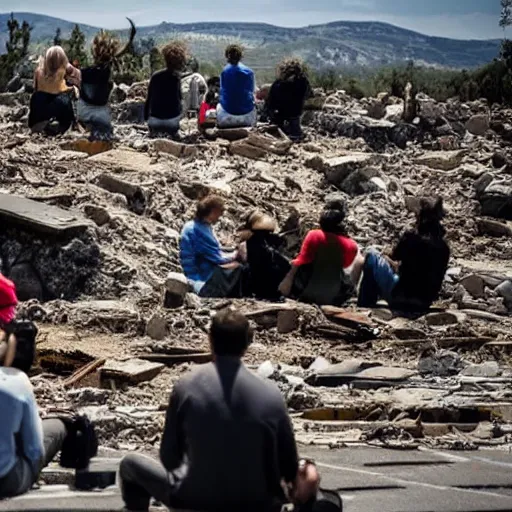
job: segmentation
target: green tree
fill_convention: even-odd
[[[499,25],[504,31],[504,39],[506,30],[512,23],[512,0],[501,0],[501,12],[500,16]]]
[[[88,61],[88,57],[85,48],[85,36],[78,24],[76,24],[71,34],[70,38],[66,44],[66,51],[70,62],[77,62],[82,67],[86,66]]]
[[[150,51],[150,70],[151,76],[157,71],[164,68],[165,65],[163,57],[159,49],[155,45]]]

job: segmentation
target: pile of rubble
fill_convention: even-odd
[[[359,443],[411,446],[421,444],[457,449],[512,445],[512,164],[510,112],[481,101],[466,104],[453,100],[440,104],[421,94],[405,102],[385,94],[357,101],[341,91],[326,96],[317,91],[304,116],[306,141],[295,146],[276,128],[213,130],[199,136],[194,120],[184,120],[182,141],[149,139],[141,116],[146,84],[114,89],[117,143],[93,156],[83,152],[78,132],[54,139],[29,134],[26,124],[28,95],[21,92],[0,95],[0,221],[5,228],[0,235],[1,270],[17,282],[24,313],[38,321],[40,329],[38,369],[32,377],[42,409],[76,407],[88,412],[97,421],[103,446],[119,450],[153,450],[158,444],[171,385],[194,365],[210,360],[206,335],[212,313],[231,303],[248,315],[257,333],[246,360],[257,373],[278,383],[292,413],[299,442],[336,446]],[[411,223],[422,196],[442,195],[448,212],[446,224],[452,257],[440,300],[432,312],[421,318],[399,318],[383,306],[373,311],[360,311],[351,303],[344,309],[314,307],[289,301],[283,304],[202,299],[189,293],[181,275],[178,250],[180,229],[193,215],[196,200],[213,191],[224,196],[228,207],[216,230],[224,246],[236,246],[235,228],[250,208],[260,208],[276,218],[285,239],[287,256],[295,256],[305,233],[316,224],[319,212],[328,197],[340,193],[349,203],[348,230],[361,247],[390,247]]]

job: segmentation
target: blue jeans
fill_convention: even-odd
[[[374,250],[370,250],[366,256],[363,271],[363,277],[360,288],[358,302],[359,307],[371,308],[376,306],[378,300],[383,299],[389,303],[391,299],[393,290],[399,279],[399,277],[386,259],[381,254]]]

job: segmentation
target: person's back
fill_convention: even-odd
[[[151,78],[148,91],[147,106],[147,115],[159,119],[172,119],[180,116],[182,109],[181,85],[179,76],[173,72],[165,69],[155,73]]]
[[[448,265],[450,254],[450,250],[447,243],[443,238],[420,234],[415,231],[411,231],[404,234],[391,258],[400,262],[399,273],[400,278],[393,292],[393,296],[396,301],[406,303],[412,301],[415,305],[417,301],[427,309],[438,297]]]
[[[100,106],[106,106],[108,103],[110,94],[114,85],[111,81],[111,70],[109,64],[101,64],[88,67],[82,70],[81,73],[82,82],[81,83],[80,98],[89,105]]]
[[[278,439],[281,431],[289,421],[284,402],[277,388],[248,371],[238,358],[219,357],[216,362],[202,367],[179,383],[176,392],[178,403],[178,413],[182,419],[183,442],[186,447],[187,473],[177,494],[178,499],[189,507],[207,510],[217,510],[223,507],[237,507],[250,506],[255,509],[270,505],[275,498],[281,496]],[[162,445],[161,451],[162,459],[165,465],[166,446]]]
[[[269,95],[268,104],[268,109],[277,111],[278,115],[284,119],[289,119],[299,117],[302,115],[304,105],[310,89],[309,80],[304,76],[286,80],[281,79],[277,79],[272,86]]]
[[[236,64],[228,64],[224,69],[221,75],[220,104],[226,112],[232,115],[244,115],[250,113],[254,108],[254,75],[253,71],[242,63]]]
[[[22,456],[31,464],[35,471],[43,454],[42,427],[37,411],[33,406],[33,395],[32,386],[26,374],[15,368],[8,368],[0,366],[0,408],[5,411],[9,411],[9,414],[5,415],[0,422],[0,497],[10,495],[9,482],[3,482],[2,478],[9,474],[15,465],[18,456]],[[15,442],[18,435],[23,442]],[[23,453],[19,453],[19,446],[23,446]]]

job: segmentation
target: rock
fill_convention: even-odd
[[[404,107],[403,120],[407,123],[412,123],[417,116],[418,107],[418,103],[414,89],[413,85],[409,81],[406,85],[404,92]]]
[[[480,235],[486,235],[498,237],[512,237],[512,227],[506,223],[484,218],[481,218],[477,220],[478,231]]]
[[[306,161],[305,165],[316,170],[323,172],[329,182],[339,186],[350,174],[359,169],[367,167],[378,159],[377,155],[364,153],[353,153],[353,154],[332,158],[327,158],[316,156]]]
[[[493,182],[493,175],[490,173],[485,173],[476,180],[474,185],[477,197],[479,197],[484,193],[486,188]]]
[[[7,83],[6,88],[5,87],[6,92],[14,93],[18,92],[21,88],[22,86],[22,82],[21,77],[18,73]]]
[[[420,356],[418,363],[418,371],[423,375],[429,375],[441,377],[447,377],[453,375],[457,375],[465,366],[461,358],[457,353],[444,350],[435,352],[433,351],[428,351]]]
[[[421,93],[416,94],[416,99],[418,107],[418,115],[423,119],[428,122],[432,125],[436,123],[438,119],[443,118],[446,114],[446,106],[442,103],[436,101],[425,94]]]
[[[354,375],[359,373],[370,368],[382,366],[381,363],[365,361],[361,359],[348,359],[340,363],[331,365],[330,365],[317,371],[317,375]]]
[[[467,121],[465,126],[467,131],[474,135],[482,136],[489,130],[490,126],[490,119],[489,115],[483,114],[479,114],[473,116]]]
[[[304,110],[321,110],[324,106],[326,102],[326,96],[322,89],[317,88],[313,92],[313,96],[307,99],[304,106]]]
[[[110,100],[112,104],[120,103],[124,102],[127,98],[127,94],[129,90],[129,87],[124,84],[120,84],[122,85],[116,85],[113,89],[110,96]]]
[[[127,199],[129,209],[135,213],[142,214],[145,209],[146,200],[145,195],[140,186],[122,179],[109,173],[102,173],[97,179],[98,186],[110,192],[124,195]]]
[[[506,306],[510,311],[512,308],[512,280],[506,280],[495,288],[495,292],[497,292],[500,296],[504,298]]]
[[[512,220],[512,184],[510,178],[509,180],[499,181],[498,180],[492,181],[478,197],[481,207],[482,215],[509,220]]]
[[[85,204],[84,207],[84,211],[87,217],[94,221],[98,226],[102,226],[109,223],[111,218],[109,212],[104,208],[100,206],[92,204]]]
[[[198,309],[202,307],[202,302],[200,297],[194,293],[188,293],[186,294],[185,299],[185,304],[187,308],[194,309]]]
[[[154,313],[149,320],[146,327],[146,334],[151,338],[158,341],[164,340],[168,333],[167,326],[167,320],[162,314],[158,313]]]
[[[287,310],[282,310],[278,312],[277,317],[277,331],[282,334],[287,334],[295,331],[300,327],[299,315],[298,311],[294,309]]]
[[[0,93],[0,105],[10,107],[14,107],[21,103],[22,103],[22,101],[23,95],[17,92],[10,93],[8,92],[6,93]]]
[[[242,140],[232,143],[229,147],[231,154],[255,160],[263,159],[268,155],[267,151],[259,147],[254,146]]]
[[[131,359],[127,361],[106,360],[105,364],[100,370],[100,377],[102,381],[114,380],[120,382],[127,382],[131,384],[135,384],[146,381],[151,380],[155,377],[165,368],[165,364],[141,360],[142,359]]]
[[[93,300],[89,301],[83,301],[75,303],[69,314],[69,321],[77,325],[100,326],[111,332],[118,332],[122,333],[127,332],[138,331],[140,324],[140,316],[136,308],[133,303],[127,301],[105,300]]]
[[[250,132],[249,128],[242,127],[240,128],[219,129],[215,129],[215,135],[218,137],[232,142],[244,139],[248,137]]]
[[[454,151],[434,151],[428,152],[416,158],[414,161],[417,165],[423,165],[436,170],[449,171],[459,167],[465,154],[464,150],[458,150]]]
[[[127,100],[117,106],[117,121],[121,123],[141,124],[145,123],[144,111],[145,105],[145,101],[133,101]]]
[[[387,188],[385,182],[378,176],[379,172],[377,168],[367,167],[369,168],[359,169],[351,173],[340,185],[341,190],[350,195],[354,196],[374,192],[380,190],[386,192]]]
[[[277,370],[271,362],[272,361],[266,361],[260,365],[257,370],[257,374],[261,377],[267,379],[271,377]]]
[[[166,139],[158,139],[152,142],[152,147],[154,151],[159,152],[167,153],[179,158],[196,157],[198,153],[198,150],[196,146],[184,144],[170,140]]]
[[[461,279],[460,283],[470,295],[474,298],[483,298],[485,295],[485,283],[483,279],[479,276],[475,274],[471,274]]]
[[[381,119],[385,117],[386,113],[386,108],[385,104],[375,99],[370,99],[369,103],[367,107],[368,116],[375,119]]]
[[[498,377],[501,373],[500,367],[497,362],[493,361],[489,361],[481,364],[472,364],[465,368],[461,373],[461,375],[475,377],[486,377],[491,378]]]
[[[112,150],[113,145],[112,141],[93,140],[89,140],[85,138],[81,138],[71,141],[67,141],[63,143],[60,147],[65,151],[74,151],[80,153],[84,153],[90,156],[93,156],[105,152]]]
[[[174,308],[181,307],[183,304],[186,296],[190,289],[186,276],[183,274],[171,272],[168,276],[165,282],[165,288],[164,307],[169,308]]]
[[[324,370],[329,367],[331,366],[331,364],[328,360],[321,356],[318,356],[314,361],[309,367],[308,369],[312,371],[317,372]]]
[[[438,327],[458,324],[464,321],[465,315],[459,312],[451,311],[445,311],[443,312],[439,312],[431,313],[427,314],[424,318],[427,325],[433,327]]]
[[[407,379],[411,377],[416,374],[416,371],[403,368],[395,367],[380,366],[376,366],[360,371],[362,372],[357,373],[357,379],[370,379],[392,381],[402,381]]]
[[[179,185],[181,190],[185,196],[189,199],[196,201],[200,200],[209,195],[211,190],[208,186],[201,182],[180,182]]]
[[[149,84],[149,80],[145,81],[133,83],[131,86],[127,87],[127,95],[128,99],[143,99],[147,98],[148,88]]]
[[[501,152],[498,151],[493,154],[492,159],[492,164],[494,168],[499,169],[505,167],[509,162],[505,154]]]
[[[96,163],[101,167],[112,168],[113,171],[128,172],[145,172],[151,175],[152,171],[166,171],[166,168],[160,164],[153,164],[150,157],[146,154],[128,149],[115,149],[91,157],[87,160],[94,163]]]
[[[404,104],[397,104],[395,105],[388,105],[386,108],[384,119],[391,122],[399,123],[402,118],[404,114]]]

